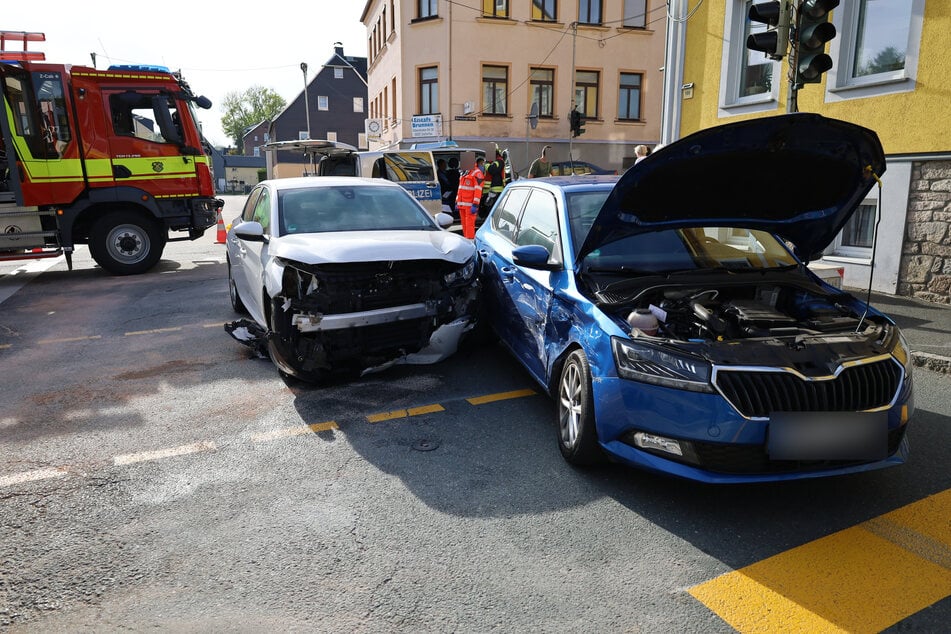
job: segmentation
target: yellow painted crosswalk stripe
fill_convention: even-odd
[[[951,493],[950,489],[863,523],[774,556],[691,588],[688,592],[740,632],[806,631],[811,632],[879,632],[951,595]]]
[[[400,418],[444,411],[444,409],[440,404],[429,405],[406,409],[397,410],[369,415],[366,417],[369,423],[376,423]]]
[[[499,393],[465,399],[472,405],[481,405],[504,400],[524,397],[536,394],[535,390],[529,389],[524,389]]]

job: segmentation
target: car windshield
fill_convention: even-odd
[[[439,230],[425,210],[403,188],[352,185],[348,186],[327,186],[285,190],[279,192],[279,210],[282,235],[308,233],[351,231],[412,230]]]

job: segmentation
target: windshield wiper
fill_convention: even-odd
[[[610,274],[628,276],[660,275],[664,272],[653,270],[637,269],[625,266],[618,267],[590,267],[584,270],[587,273],[595,273]]]

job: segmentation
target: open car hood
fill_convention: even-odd
[[[873,131],[854,124],[809,113],[796,113],[733,123],[702,130],[670,144],[626,171],[606,200],[580,250],[581,257],[607,243],[632,235],[664,229],[703,226],[727,226],[764,230],[778,235],[794,244],[799,258],[806,259],[829,245],[886,168],[882,145]]]

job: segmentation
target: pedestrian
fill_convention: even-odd
[[[648,156],[650,152],[646,145],[641,144],[634,147],[635,156],[635,160],[634,164],[637,164]]]
[[[482,195],[484,178],[484,157],[479,157],[476,161],[476,165],[461,176],[456,199],[456,203],[463,229],[463,236],[470,239],[474,238],[476,219],[479,212]]]
[[[528,171],[528,178],[534,178],[551,176],[552,169],[552,165],[547,156],[547,151],[553,146],[545,145],[541,151],[541,155],[532,162]]]
[[[458,218],[455,203],[459,186],[461,175],[459,168],[459,160],[455,157],[451,157],[448,161],[447,177],[449,190],[449,196],[444,196],[444,201],[451,207],[453,216]]]
[[[495,159],[485,167],[485,178],[483,186],[483,193],[482,204],[479,215],[482,219],[486,217],[507,183],[504,157],[502,151],[497,147],[495,151]]]
[[[436,174],[439,186],[442,205],[447,208],[451,208],[452,205],[448,198],[449,190],[450,187],[447,170],[447,164],[445,159],[439,158],[436,162],[437,169]]]

